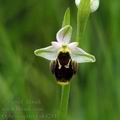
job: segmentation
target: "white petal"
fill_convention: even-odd
[[[55,48],[52,46],[48,46],[48,47],[35,50],[34,52],[36,56],[39,56],[49,60],[56,60],[57,56],[57,50],[59,50]]]
[[[68,43],[68,47],[71,49],[75,49],[73,48],[78,46],[78,42],[73,42],[69,44]]]
[[[90,6],[91,12],[94,12],[98,9],[100,0],[90,0]],[[81,0],[75,0],[75,3],[77,7],[78,7],[81,2]]]
[[[72,49],[71,50],[71,56],[72,60],[77,62],[78,63],[91,62],[95,62],[96,60],[94,56],[87,53],[83,50],[81,48],[75,47]]]
[[[52,46],[57,49],[59,49],[61,46],[62,45],[58,42],[51,42]]]
[[[60,29],[57,33],[56,38],[59,43],[69,43],[71,38],[72,32],[72,27],[70,25],[66,25],[66,26]]]

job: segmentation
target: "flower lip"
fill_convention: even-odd
[[[51,69],[53,74],[55,74],[56,80],[60,83],[62,84],[67,83],[71,80],[72,77],[76,72],[77,71],[75,65],[72,61],[71,58],[70,60],[68,56],[65,57],[68,57],[67,60],[68,58],[67,63],[68,61],[67,66],[65,62],[66,61],[61,61],[61,59],[56,59],[58,60],[54,61],[53,62],[51,65]],[[67,54],[62,53],[61,55],[63,56],[63,54],[65,55]]]

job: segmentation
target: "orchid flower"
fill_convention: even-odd
[[[94,12],[98,9],[100,0],[90,0],[90,8],[91,12]],[[80,5],[81,1],[82,0],[75,0],[75,3],[78,7]]]
[[[72,32],[72,27],[70,25],[66,25],[58,31],[56,37],[57,41],[55,42],[56,41],[51,42],[51,46],[50,46],[43,48],[35,50],[34,52],[36,56],[39,56],[49,60],[52,61],[51,64],[51,70],[54,75],[55,73],[56,78],[58,82],[58,83],[63,84],[68,84],[73,75],[76,73],[77,69],[77,65],[78,63],[91,62],[95,62],[95,58],[94,56],[89,54],[80,48],[78,46],[78,42],[72,42],[70,43]]]

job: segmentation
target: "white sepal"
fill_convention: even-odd
[[[65,44],[63,43],[68,44],[70,42],[72,33],[72,27],[70,25],[66,25],[66,26],[60,29],[57,33],[56,38],[59,43],[62,43]]]
[[[57,53],[58,49],[52,46],[49,46],[47,47],[35,50],[34,53],[36,56],[39,56],[49,60],[56,60],[57,56]]]
[[[71,56],[72,60],[77,62],[78,63],[91,62],[95,62],[96,60],[94,56],[90,54],[89,54],[80,48],[76,47],[75,47],[71,49]]]

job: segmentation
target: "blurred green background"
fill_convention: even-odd
[[[60,86],[56,84],[55,77],[51,73],[49,69],[49,61],[42,58],[37,57],[33,54],[34,50],[43,47],[49,46],[51,41],[55,40],[56,32],[60,29],[66,8],[70,6],[71,11],[71,15],[73,30],[73,41],[75,40],[76,24],[76,15],[77,9],[74,3],[74,0],[0,0],[0,120],[55,120],[56,116],[56,112],[58,108],[60,100]],[[96,13],[91,14],[84,34],[84,39],[80,43],[80,47],[90,53],[95,55],[97,60],[96,63],[90,64],[80,64],[78,73],[73,79],[71,83],[71,89],[69,105],[69,114],[68,116],[69,120],[120,120],[120,39],[120,0],[101,0],[99,9]]]

